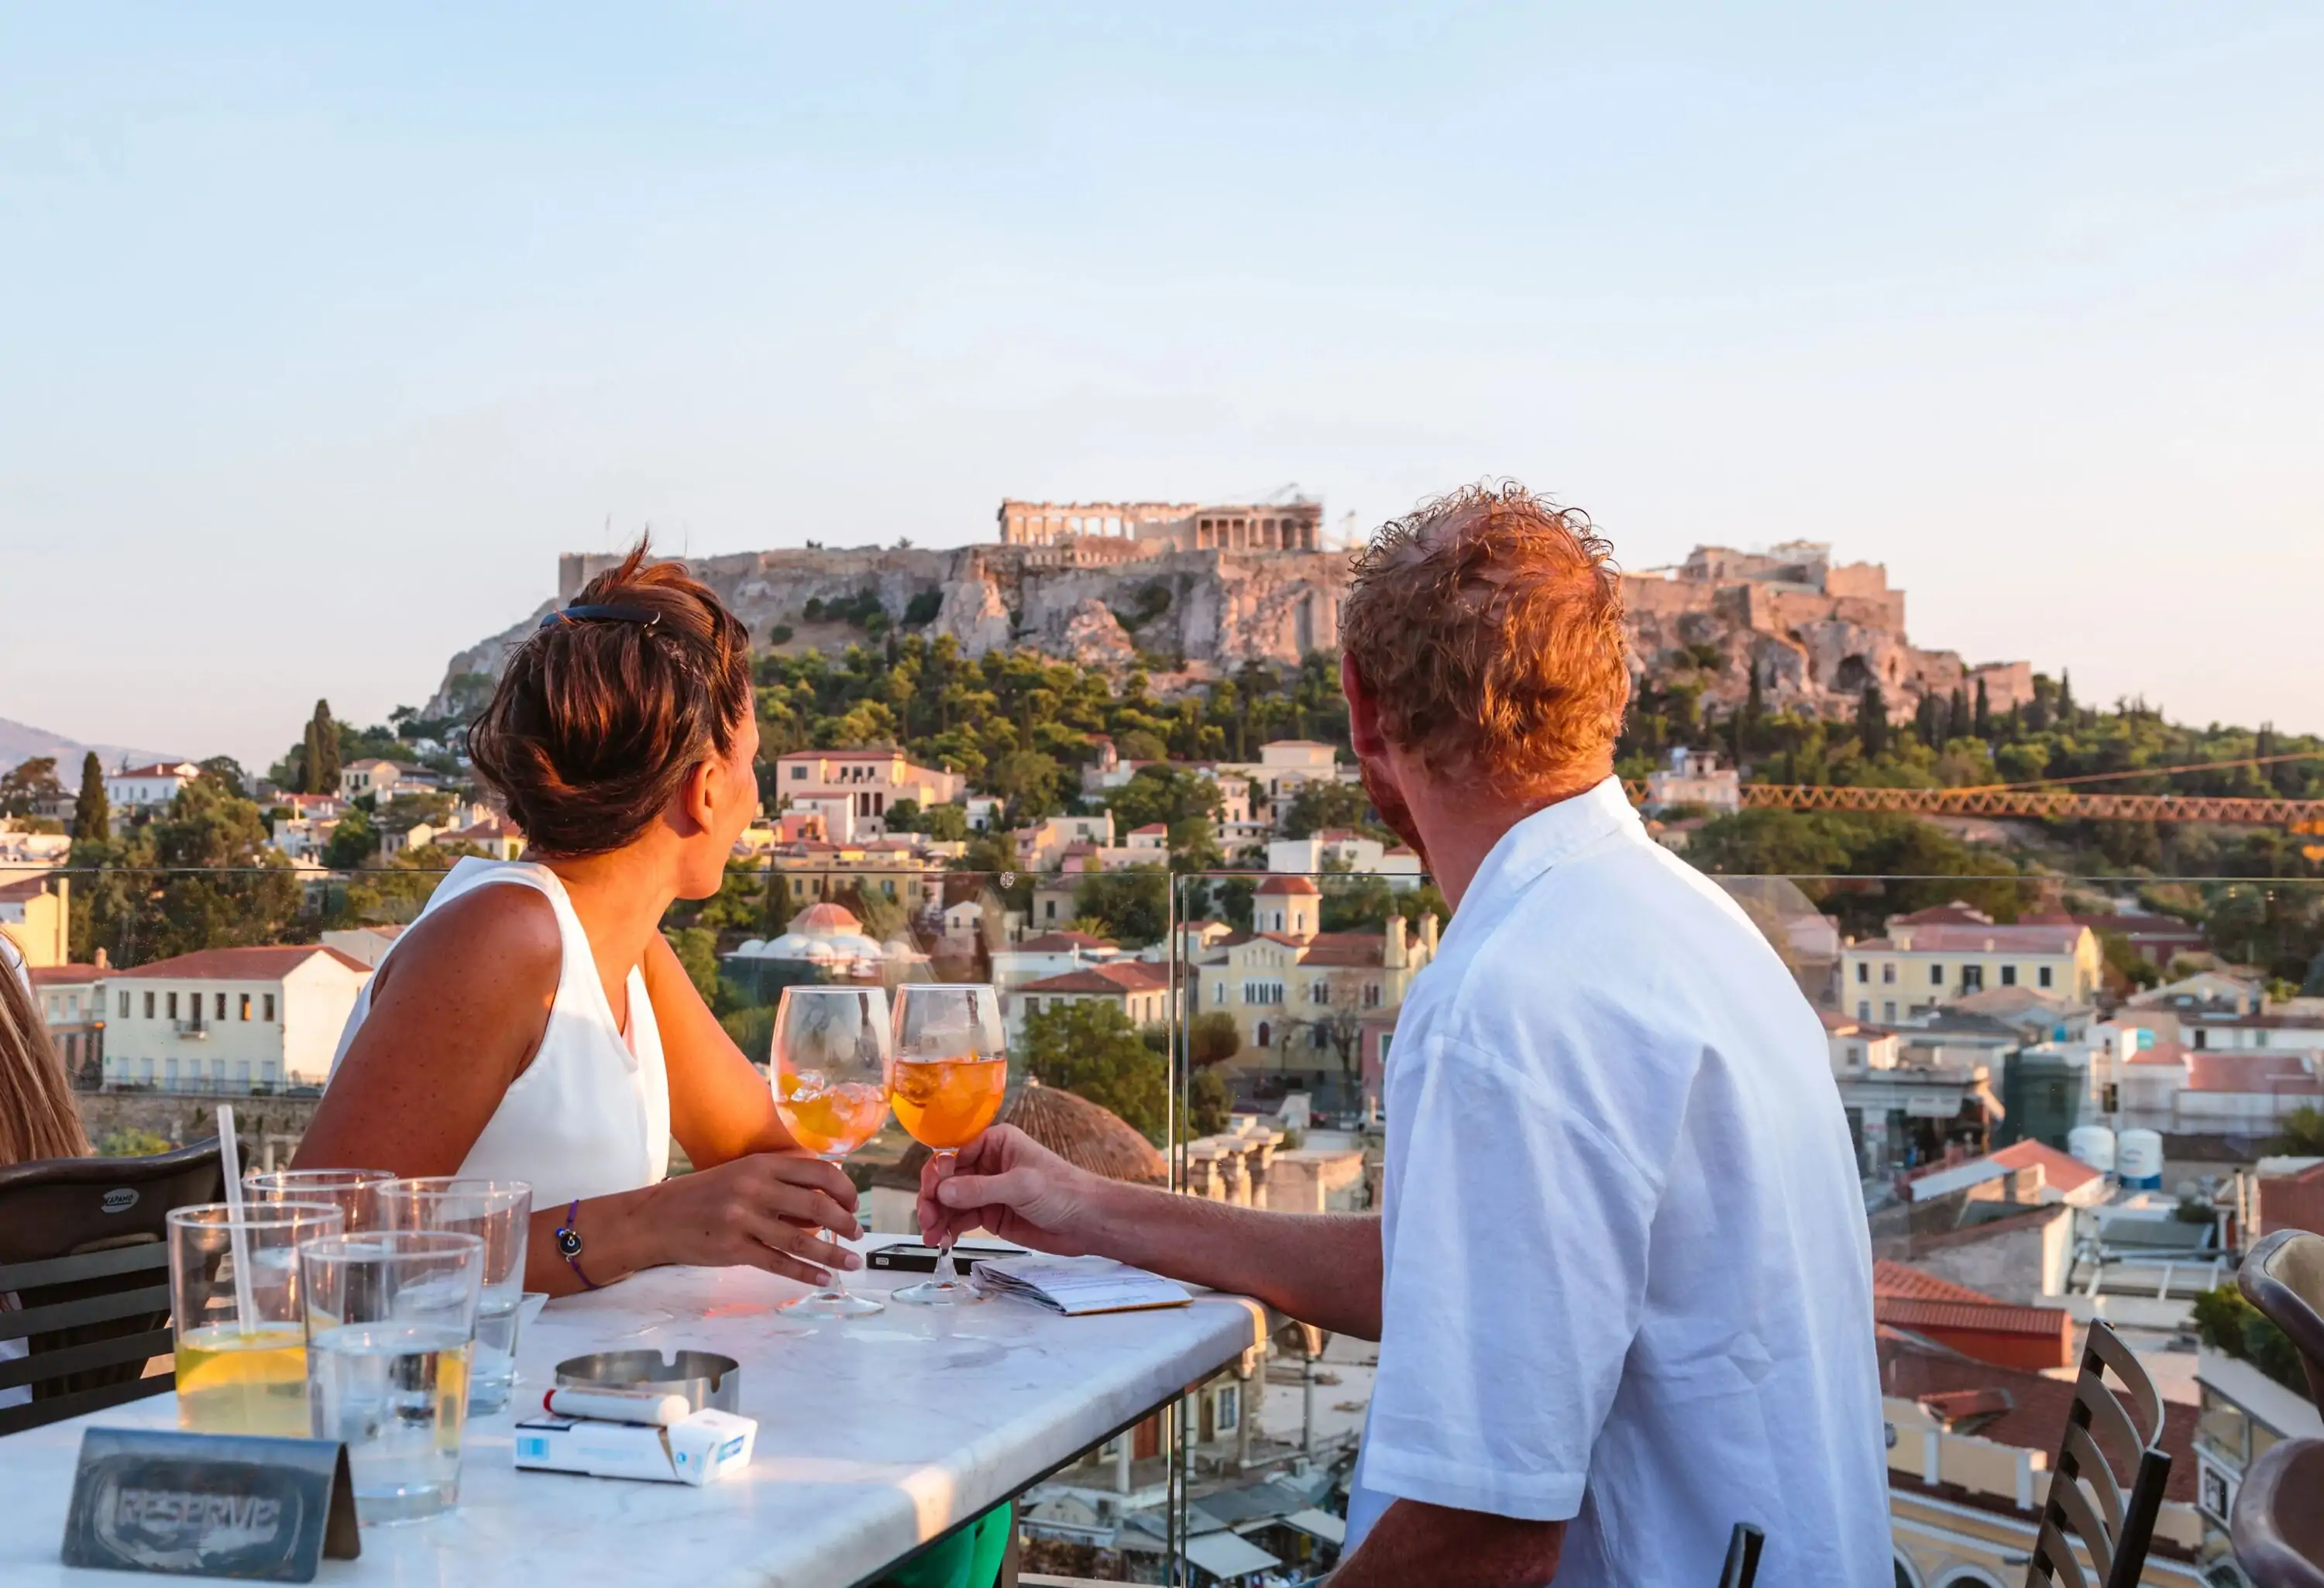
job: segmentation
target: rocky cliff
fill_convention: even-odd
[[[1346,586],[1346,558],[1337,553],[1202,549],[1141,556],[1117,542],[1078,546],[979,546],[952,550],[869,548],[785,549],[691,559],[690,566],[764,644],[787,629],[786,647],[842,647],[864,638],[861,629],[841,621],[810,621],[808,605],[862,608],[867,596],[890,620],[933,638],[949,634],[971,655],[1020,645],[1090,665],[1127,667],[1140,651],[1182,658],[1194,673],[1230,669],[1250,660],[1294,662],[1309,651],[1336,647],[1339,605]],[[559,559],[558,596],[509,629],[455,655],[425,716],[461,716],[475,708],[512,648],[525,641],[544,616],[618,559],[576,554]]]
[[[1197,677],[1256,660],[1291,663],[1311,651],[1335,649],[1348,560],[1339,552],[1207,549],[1159,551],[1121,540],[1087,540],[1048,545],[982,545],[950,550],[878,548],[783,549],[693,559],[691,566],[764,643],[835,649],[863,640],[863,629],[839,619],[810,620],[809,605],[863,613],[872,601],[890,621],[931,637],[949,634],[972,656],[1019,645],[1089,665],[1124,669],[1142,652],[1180,658]],[[1834,565],[1821,544],[1798,542],[1759,554],[1702,547],[1668,574],[1623,577],[1634,668],[1654,681],[1686,671],[1722,711],[1743,703],[1756,673],[1766,707],[1852,716],[1868,685],[1878,684],[1892,715],[1908,718],[1922,696],[1986,686],[1991,709],[2001,712],[2032,698],[2031,668],[2022,661],[1969,666],[1957,652],[1916,648],[1904,634],[1904,597],[1877,564]],[[545,614],[619,559],[571,553],[559,559],[558,595],[514,626],[454,657],[427,716],[463,716],[477,706],[511,649],[530,634]]]

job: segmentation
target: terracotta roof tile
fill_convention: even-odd
[[[1893,1297],[1925,1300],[1941,1300],[1983,1304],[1994,1303],[1993,1297],[1914,1266],[1881,1258],[1874,1263],[1873,1291],[1876,1299]]]
[[[204,949],[113,973],[118,977],[225,980],[276,980],[289,974],[315,956],[325,956],[346,968],[368,974],[371,967],[335,948],[313,944],[231,947]]]

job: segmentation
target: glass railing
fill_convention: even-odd
[[[801,982],[990,982],[1001,989],[1011,1056],[1008,1118],[1091,1167],[1194,1195],[1282,1211],[1364,1210],[1376,1202],[1383,1131],[1380,1082],[1404,1001],[1441,946],[1450,911],[1418,871],[1326,869],[1297,875],[1260,871],[967,872],[937,856],[851,866],[738,862],[716,897],[674,907],[664,930],[724,1029],[763,1066],[781,989]],[[1834,1085],[1847,1115],[1876,1242],[1921,1240],[1914,1186],[2014,1141],[2031,1139],[2149,1189],[2157,1206],[2077,1231],[2068,1281],[2103,1294],[2109,1271],[2131,1272],[2183,1203],[2194,1253],[2227,1251],[2246,1225],[2249,1171],[2276,1149],[2324,1152],[2312,1111],[2324,1100],[2324,882],[2310,879],[2053,875],[1713,875],[1821,1015]],[[14,871],[0,878],[0,924],[32,965],[37,999],[100,1151],[150,1151],[208,1135],[211,1105],[232,1096],[262,1165],[287,1161],[311,1116],[355,991],[444,880],[440,868],[394,866]],[[1223,1528],[1271,1556],[1286,1582],[1331,1564],[1328,1519],[1340,1513],[1378,1354],[1371,1343],[1327,1338],[1286,1323],[1249,1377],[1229,1371],[1038,1484],[1019,1502],[1028,1569],[1105,1580],[1157,1580],[1194,1536]],[[918,1152],[893,1122],[850,1162],[873,1231],[910,1232]],[[2015,1181],[1986,1210],[2020,1206]]]

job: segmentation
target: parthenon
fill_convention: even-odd
[[[1146,503],[1065,503],[1004,500],[996,514],[1002,544],[1044,546],[1083,538],[1131,540],[1149,545],[1155,552],[1211,549],[1249,550],[1318,550],[1323,503],[1312,499],[1296,498],[1280,503],[1224,504]]]

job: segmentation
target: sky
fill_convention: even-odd
[[[1918,643],[2070,670],[2080,698],[2143,696],[2176,716],[2324,731],[2315,642],[2324,549],[2324,10],[2309,4],[1850,5],[880,5],[61,6],[0,2],[0,714],[72,735],[267,764],[291,743],[318,696],[359,723],[429,695],[450,657],[551,595],[557,553],[622,545],[647,525],[669,551],[989,539],[1001,497],[1233,499],[1294,484],[1364,527],[1461,481],[1509,475],[1590,512],[1634,569],[1673,563],[1692,546],[1814,539],[1889,568]]]

